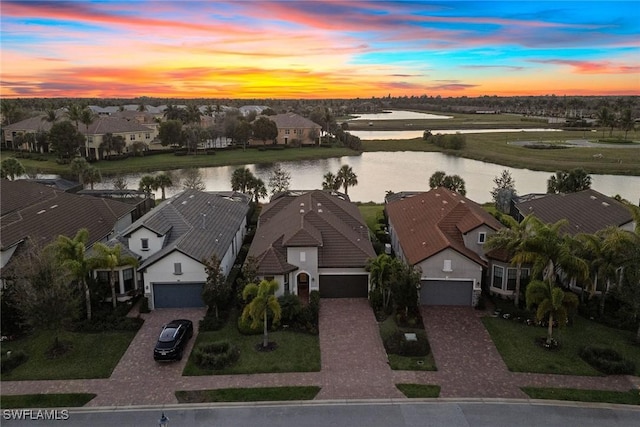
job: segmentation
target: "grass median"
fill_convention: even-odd
[[[320,390],[320,387],[314,386],[291,386],[289,387],[270,387],[248,388],[233,388],[206,390],[184,391],[176,391],[175,395],[179,403],[199,403],[222,402],[247,402],[270,401],[285,401],[308,400],[313,400]]]
[[[617,404],[640,405],[640,391],[636,390],[622,391],[594,390],[563,388],[550,388],[522,387],[521,389],[530,397],[534,399],[571,401],[607,403]]]
[[[37,394],[15,395],[4,395],[0,396],[0,408],[5,409],[32,408],[81,407],[85,405],[94,398],[96,397],[96,394],[84,393],[69,393],[65,394]]]

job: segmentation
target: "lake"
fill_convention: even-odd
[[[362,140],[402,140],[418,138],[422,138],[424,133],[424,129],[419,130],[386,131],[370,130],[358,130],[354,131],[350,130],[348,132]],[[505,133],[548,132],[563,132],[559,129],[532,128],[528,129],[456,129],[432,130],[432,134],[454,134],[459,133],[463,134],[478,133]]]
[[[491,201],[490,190],[494,187],[493,178],[506,168],[510,171],[515,181],[518,194],[537,193],[546,193],[546,181],[553,173],[513,168],[474,160],[451,156],[435,152],[366,152],[359,156],[348,156],[337,158],[292,162],[279,162],[281,166],[291,174],[291,189],[298,189],[302,190],[320,188],[323,180],[323,175],[329,171],[336,173],[342,164],[350,165],[358,177],[358,185],[347,190],[352,201],[366,201],[382,202],[388,189],[395,192],[406,191],[428,191],[428,178],[437,170],[459,175],[466,181],[467,197],[479,203]],[[640,176],[600,175],[593,174],[592,179],[592,188],[610,197],[617,194],[637,204],[640,196]],[[207,191],[231,190],[230,181],[232,172],[240,166],[215,167],[201,168]],[[272,164],[246,165],[253,173],[267,184],[269,176],[276,165]],[[140,178],[143,174],[126,175],[130,188],[137,188]],[[101,183],[97,188],[111,188],[110,183]],[[168,195],[174,195],[180,188],[167,190]]]
[[[363,114],[348,120],[367,120],[371,121],[382,120],[404,120],[427,119],[450,119],[454,116],[435,115],[433,114],[408,111],[389,110],[381,113]]]

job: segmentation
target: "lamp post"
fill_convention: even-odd
[[[163,412],[160,419],[159,420],[159,427],[168,427],[169,423],[168,424],[169,419],[165,416],[164,412]]]

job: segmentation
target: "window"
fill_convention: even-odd
[[[285,129],[285,135],[289,135],[290,133],[290,129]]]
[[[480,244],[484,244],[486,240],[486,232],[479,232],[478,235],[478,243]]]
[[[150,139],[150,133],[145,133],[145,139]]]
[[[507,287],[506,289],[511,291],[515,290],[516,284],[517,273],[517,269],[513,268],[508,268],[507,271]]]
[[[504,273],[504,267],[494,265],[493,267],[492,286],[493,287],[500,289],[502,289]]]
[[[285,295],[289,295],[290,294],[290,290],[289,275],[287,272],[285,275],[284,273],[284,291]]]
[[[141,238],[141,249],[144,251],[148,251],[149,249],[149,242],[148,238]]]
[[[174,275],[181,275],[182,273],[181,263],[174,263]]]
[[[91,144],[93,143],[93,136],[88,136],[87,138],[87,142]]]
[[[98,271],[97,274],[97,278],[98,282],[104,284],[108,284],[109,282],[109,271]]]
[[[132,291],[134,288],[134,275],[133,270],[134,269],[131,268],[123,270],[123,276],[124,292]]]
[[[135,138],[135,134],[130,134],[129,138],[130,140],[131,141],[135,141],[136,137]]]
[[[300,261],[302,262],[306,262],[306,252],[302,251],[301,253],[300,251]]]
[[[452,272],[452,261],[450,260],[444,260],[443,267],[443,271],[446,272]]]

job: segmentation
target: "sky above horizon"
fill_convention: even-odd
[[[457,1],[433,2],[336,0],[284,1],[2,1],[0,5],[0,96],[5,97],[107,97],[130,98],[140,96],[194,98],[363,98],[391,96],[574,95],[640,95],[640,1],[537,1],[533,2]]]

